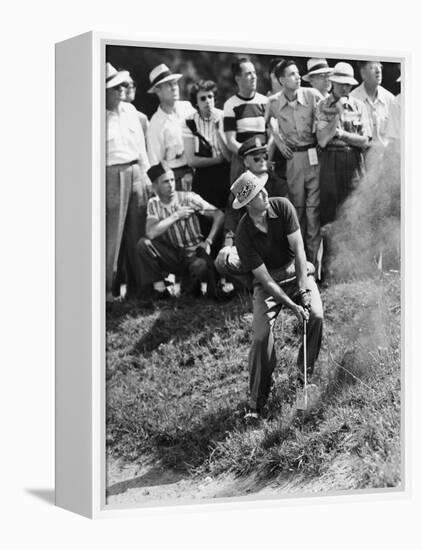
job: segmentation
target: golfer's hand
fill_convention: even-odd
[[[309,320],[309,314],[308,310],[299,305],[294,304],[296,305],[293,309],[293,311],[296,316],[301,323]]]
[[[300,299],[300,305],[305,309],[308,311],[310,311],[311,307],[311,293],[308,291],[304,292],[306,293],[301,294]]]
[[[190,207],[185,206],[181,206],[176,210],[176,214],[177,220],[181,220],[186,219],[191,216],[194,212],[194,210]]]

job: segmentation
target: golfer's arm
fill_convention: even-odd
[[[307,262],[304,247],[303,241],[300,229],[299,229],[293,233],[288,235],[288,241],[292,250],[293,250],[295,257],[295,268],[297,280],[297,284],[299,289],[307,289]]]
[[[289,308],[292,309],[296,308],[296,305],[288,296],[282,289],[274,280],[269,273],[265,265],[261,264],[258,268],[252,270],[252,272],[257,281],[261,284],[265,291],[269,294],[275,299],[277,303],[284,305]]]

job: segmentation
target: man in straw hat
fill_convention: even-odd
[[[245,169],[258,176],[266,174],[267,176],[266,190],[270,196],[286,196],[286,190],[282,180],[275,175],[273,170],[268,168],[268,143],[265,134],[257,134],[256,136],[248,138],[240,147],[238,154],[244,164]],[[233,209],[232,205],[235,197],[231,191],[227,204],[224,223],[225,244],[230,245],[234,244],[235,233],[240,219],[244,212]]]
[[[319,144],[322,148],[320,175],[320,215],[322,225],[335,219],[337,210],[355,186],[361,175],[363,157],[362,153],[369,146],[370,132],[370,126],[366,109],[363,103],[350,95],[351,88],[359,82],[355,81],[353,68],[349,63],[339,62],[335,66],[330,79],[333,85],[331,94],[318,104],[316,116],[316,131]]]
[[[118,71],[108,62],[106,68],[106,110],[107,132],[106,157],[106,281],[107,299],[112,299],[112,294],[120,296],[120,283],[127,282],[127,295],[136,295],[140,287],[138,259],[136,252],[136,245],[145,228],[140,227],[139,204],[146,205],[150,192],[150,183],[146,175],[149,163],[145,147],[145,139],[136,109],[130,104],[124,101],[126,87],[130,77],[128,71]]]
[[[256,176],[247,171],[234,182],[232,189],[235,196],[234,208],[246,207],[246,213],[240,221],[236,235],[236,243],[243,270],[253,275],[253,319],[252,323],[253,335],[249,358],[250,410],[248,417],[257,418],[262,414],[270,392],[273,371],[276,364],[276,357],[274,343],[273,326],[282,306],[289,308],[296,316],[301,323],[307,320],[307,356],[308,374],[312,374],[321,344],[323,317],[322,303],[316,283],[313,276],[314,267],[307,263],[299,223],[294,207],[287,199],[279,197],[269,198],[265,186],[267,177]],[[303,362],[303,346],[301,345],[298,355],[298,381],[302,383]]]
[[[371,148],[380,148],[380,150],[387,145],[387,125],[393,103],[395,98],[393,94],[381,86],[382,78],[382,64],[378,61],[368,60],[359,62],[359,69],[362,80],[361,84],[351,91],[350,96],[363,102],[366,107],[370,123],[370,129],[372,136]]]
[[[190,102],[179,100],[179,87],[178,82],[182,74],[174,73],[164,64],[160,64],[152,70],[149,76],[151,86],[148,92],[157,94],[159,101],[159,107],[150,120],[147,136],[148,153],[151,164],[155,165],[161,162],[166,162],[173,171],[175,177],[177,190],[191,190],[192,175],[185,156],[182,130],[185,119],[196,111]]]
[[[141,239],[138,244],[138,253],[140,257],[142,282],[146,285],[153,284],[155,298],[169,298],[164,279],[170,273],[183,276],[182,287],[188,294],[200,295],[201,282],[208,282],[213,270],[213,263],[209,256],[212,244],[223,222],[223,213],[194,192],[176,191],[174,172],[165,164],[160,163],[151,167],[148,172],[156,195],[149,200],[147,209],[146,238]],[[206,238],[202,235],[197,214],[205,215],[211,219],[212,225]]]
[[[331,88],[331,83],[328,77],[333,73],[333,68],[329,67],[326,59],[312,58],[307,61],[307,74],[303,76],[303,80],[311,85],[311,87],[319,91],[323,98],[327,97]]]

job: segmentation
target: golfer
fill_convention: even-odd
[[[249,358],[250,409],[247,417],[257,418],[263,413],[270,391],[273,371],[276,364],[276,357],[274,345],[273,326],[282,306],[286,306],[294,313],[301,323],[307,320],[307,372],[311,376],[321,346],[323,315],[322,303],[314,277],[314,268],[306,259],[300,227],[295,209],[289,200],[281,197],[269,197],[265,188],[267,175],[259,177],[247,171],[234,182],[231,189],[236,198],[233,203],[234,208],[246,207],[246,212],[241,219],[236,234],[236,243],[243,270],[253,275],[253,318],[252,325],[253,335]],[[298,353],[297,368],[298,383],[303,383],[303,344]]]

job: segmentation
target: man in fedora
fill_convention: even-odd
[[[120,295],[120,283],[127,282],[127,295],[137,295],[141,284],[139,277],[138,260],[136,252],[137,241],[144,231],[139,216],[139,205],[146,205],[151,191],[149,180],[146,175],[149,164],[145,146],[145,139],[136,109],[130,104],[124,101],[125,92],[130,76],[127,71],[118,71],[108,62],[106,68],[106,121],[107,125],[106,162],[106,283],[107,299]]]
[[[359,83],[355,80],[353,68],[349,63],[339,62],[335,66],[330,79],[332,83],[332,92],[317,105],[316,126],[318,143],[323,150],[321,156],[320,181],[320,209],[321,223],[325,224],[334,220],[339,207],[356,185],[362,173],[363,152],[368,146],[371,135],[369,121],[365,105],[361,101],[350,95],[352,87]]]
[[[270,391],[273,371],[276,365],[276,357],[274,343],[273,326],[282,306],[289,308],[301,322],[307,321],[307,362],[309,375],[311,375],[320,349],[322,335],[323,313],[321,300],[317,286],[313,276],[314,268],[311,264],[307,264],[299,222],[294,208],[288,199],[277,197],[269,198],[265,188],[266,178],[245,172],[233,183],[232,190],[235,196],[233,207],[237,209],[245,207],[246,212],[240,221],[236,234],[236,245],[243,270],[253,275],[253,317],[252,326],[253,334],[251,348],[249,353],[250,417],[257,418],[264,410]],[[297,362],[299,384],[302,380],[303,366],[303,345],[300,346]]]
[[[213,263],[209,255],[214,240],[223,222],[223,213],[194,192],[176,191],[174,172],[164,162],[151,167],[148,172],[156,195],[149,200],[147,209],[146,238],[140,239],[138,246],[141,268],[141,277],[144,285],[153,285],[156,298],[168,298],[164,280],[170,273],[183,276],[182,287],[188,294],[200,295],[200,282],[208,282],[213,274]],[[202,235],[197,214],[201,214],[210,218],[213,223],[206,238]]]
[[[370,129],[372,136],[371,148],[380,148],[380,150],[387,145],[387,126],[390,113],[395,98],[393,94],[381,86],[382,78],[382,64],[378,61],[368,60],[359,62],[359,69],[362,80],[361,84],[351,91],[350,96],[363,102],[366,107],[370,123]]]
[[[327,97],[331,88],[331,82],[329,78],[333,71],[332,67],[329,67],[326,59],[312,58],[307,61],[307,74],[303,76],[303,81],[308,82],[312,88],[318,90],[323,98]]]
[[[312,263],[316,263],[320,240],[319,201],[319,164],[314,124],[317,104],[321,98],[319,92],[311,88],[302,88],[300,75],[296,63],[292,60],[286,60],[274,69],[283,87],[282,91],[268,100],[266,112],[266,119],[269,125],[272,118],[276,120],[278,125],[278,131],[273,131],[273,137],[278,148],[287,160],[286,174],[287,178],[288,196],[296,209],[302,232],[308,258]]]
[[[150,120],[147,136],[148,154],[152,166],[165,161],[173,171],[175,177],[177,190],[191,190],[192,175],[185,156],[182,130],[185,119],[196,111],[190,102],[179,100],[179,87],[178,82],[182,74],[174,73],[164,64],[160,64],[152,70],[149,76],[151,86],[148,92],[157,94],[159,101],[159,107]]]

